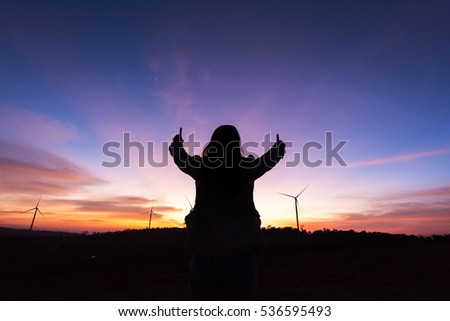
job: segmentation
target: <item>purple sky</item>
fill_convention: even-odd
[[[175,168],[171,160],[166,167],[138,166],[137,148],[132,149],[130,167],[104,168],[101,163],[112,159],[102,154],[102,145],[109,141],[123,142],[123,133],[130,133],[132,141],[154,143],[153,158],[160,161],[168,154],[164,146],[182,126],[185,137],[192,133],[203,146],[218,125],[229,123],[238,126],[243,141],[261,142],[268,133],[293,144],[280,164],[256,183],[255,201],[265,226],[295,226],[294,203],[276,192],[296,194],[306,185],[310,185],[301,198],[301,223],[308,229],[333,228],[422,234],[450,233],[450,58],[450,3],[443,1],[413,2],[255,1],[49,1],[5,1],[0,6],[0,184],[1,193],[0,226],[29,227],[31,215],[18,213],[34,206],[41,195],[41,210],[46,216],[37,218],[35,228],[96,231],[146,227],[147,221],[141,214],[153,206],[158,215],[153,226],[181,226],[189,207],[185,195],[193,202],[195,193],[193,181]],[[294,167],[287,166],[307,142],[315,141],[325,146],[325,132],[333,132],[333,147],[340,141],[348,141],[339,153],[349,166],[342,167],[335,160],[332,166],[309,167],[302,163]],[[325,159],[325,149],[311,152],[310,160]],[[260,155],[264,148],[255,148],[250,151]]]

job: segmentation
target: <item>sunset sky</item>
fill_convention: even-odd
[[[283,160],[255,184],[255,202],[264,226],[295,226],[294,201],[277,193],[296,194],[310,183],[299,199],[301,208],[300,223],[308,230],[331,228],[428,235],[450,233],[450,3],[445,1],[140,1],[2,1],[0,12],[0,227],[29,228],[33,212],[18,214],[33,207],[41,196],[39,208],[45,214],[36,218],[34,229],[70,231],[111,231],[146,227],[148,217],[142,214],[154,206],[153,227],[181,227],[190,207],[187,200],[194,201],[195,189],[193,180],[178,170],[167,152],[167,144],[182,126],[185,140],[191,134],[201,145],[194,151],[198,155],[216,127],[222,124],[234,124],[239,130],[243,142],[262,142],[267,133],[273,141],[278,133],[281,139],[292,144]],[[326,132],[333,132],[332,148],[342,141],[348,141],[338,152],[348,166],[341,166],[337,161],[312,168],[301,162],[295,166],[287,166],[309,141],[323,145],[323,150],[311,149],[309,160],[325,160]],[[124,166],[124,133],[145,147],[145,166],[139,167],[138,147],[131,148],[129,168]],[[120,143],[120,149],[110,149],[121,155],[122,163],[116,167],[101,166],[115,159],[102,153],[103,144],[113,141]],[[162,163],[167,158],[167,167],[148,164],[149,154],[154,162]],[[260,155],[264,147],[249,150]]]

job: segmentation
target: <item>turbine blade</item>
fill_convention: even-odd
[[[21,214],[31,211],[36,209],[34,208],[31,209],[18,213]]]
[[[191,209],[193,209],[193,207],[190,201],[186,195],[185,196],[189,204]]]
[[[300,212],[302,215],[303,217],[303,213],[301,208],[298,204],[298,210],[299,208]]]
[[[299,203],[297,199],[295,199],[295,203],[296,209],[297,207],[300,211],[300,213],[303,217],[303,213],[300,206],[299,207]]]
[[[304,191],[305,189],[306,191],[306,188],[310,185],[308,184],[296,197],[300,196]]]
[[[279,194],[290,197],[295,199],[296,197],[295,196],[283,193],[277,193]]]
[[[38,209],[38,212],[44,217],[45,217],[43,213]]]
[[[40,196],[37,203],[36,208],[38,208],[41,198],[41,196]]]

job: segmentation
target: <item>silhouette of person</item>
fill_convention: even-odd
[[[254,181],[275,166],[285,154],[285,143],[280,140],[278,135],[275,144],[260,158],[242,156],[240,135],[233,125],[221,125],[212,134],[211,140],[204,148],[202,157],[188,155],[183,147],[182,130],[174,137],[169,149],[179,169],[194,179],[196,187],[196,195],[194,207],[185,219],[187,230],[186,248],[192,252],[189,275],[189,288],[193,299],[202,300],[249,300],[255,298],[257,285],[256,251],[264,242],[260,226],[260,216],[254,205],[253,198]]]

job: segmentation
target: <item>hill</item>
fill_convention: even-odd
[[[450,236],[422,237],[348,231],[334,231],[324,230],[311,233],[303,232],[298,235],[293,229],[271,229],[263,231],[266,237],[266,244],[258,254],[259,284],[258,299],[265,300],[450,300],[450,295],[447,287],[450,282]],[[185,229],[154,229],[149,230],[135,230],[87,235],[35,236],[31,237],[18,235],[0,236],[0,272],[3,277],[0,300],[189,300],[187,281],[190,255],[183,250]]]
[[[30,232],[29,231],[28,229],[14,229],[10,228],[0,227],[0,237],[5,236],[17,236],[38,237],[52,237],[69,236],[73,236],[78,234],[76,233],[64,232],[56,231],[52,231],[38,230]]]

